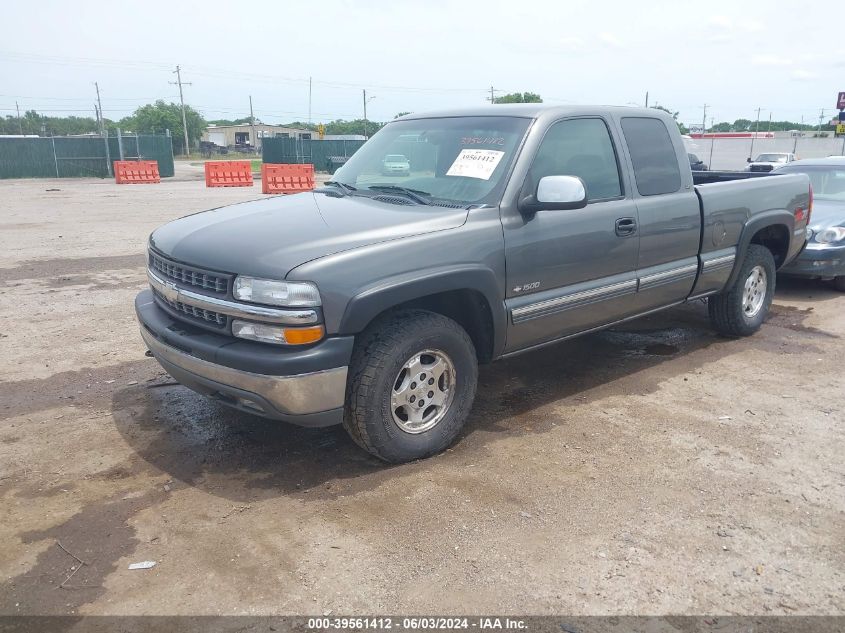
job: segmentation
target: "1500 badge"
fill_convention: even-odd
[[[513,288],[513,292],[517,293],[529,291],[534,290],[540,287],[540,281],[536,281],[534,282],[528,283],[521,286],[517,286]]]

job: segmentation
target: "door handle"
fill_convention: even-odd
[[[637,226],[636,219],[630,217],[617,219],[615,223],[615,231],[618,236],[629,236],[636,233]]]

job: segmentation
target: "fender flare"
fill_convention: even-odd
[[[775,209],[758,214],[749,219],[743,228],[739,238],[733,270],[724,288],[730,288],[735,282],[753,236],[760,230],[771,226],[782,225],[788,229],[789,243],[792,244],[795,219],[793,213],[785,209]]]
[[[489,305],[493,327],[493,358],[498,358],[505,346],[507,319],[503,291],[499,278],[493,270],[483,265],[459,265],[406,273],[386,278],[362,289],[349,300],[340,322],[338,334],[343,335],[356,334],[364,330],[371,321],[381,313],[393,307],[412,300],[449,291],[470,290],[479,292],[486,300]]]

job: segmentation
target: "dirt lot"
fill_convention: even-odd
[[[732,342],[712,335],[701,302],[483,369],[477,402],[465,432],[451,451],[423,462],[389,468],[359,451],[340,429],[306,430],[231,412],[171,383],[153,359],[145,358],[133,313],[132,298],[145,284],[143,252],[147,233],[161,223],[197,210],[260,197],[259,189],[207,189],[197,181],[166,182],[156,186],[116,186],[108,181],[0,181],[0,614],[304,614],[345,613],[794,614],[845,613],[845,398],[845,297],[820,283],[781,282],[770,320],[755,337]],[[150,571],[128,571],[130,562],[157,561]]]

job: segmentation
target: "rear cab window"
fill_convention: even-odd
[[[668,129],[661,119],[642,117],[624,117],[621,121],[624,137],[629,150],[637,189],[641,196],[650,196],[679,192],[682,183],[678,159]]]

